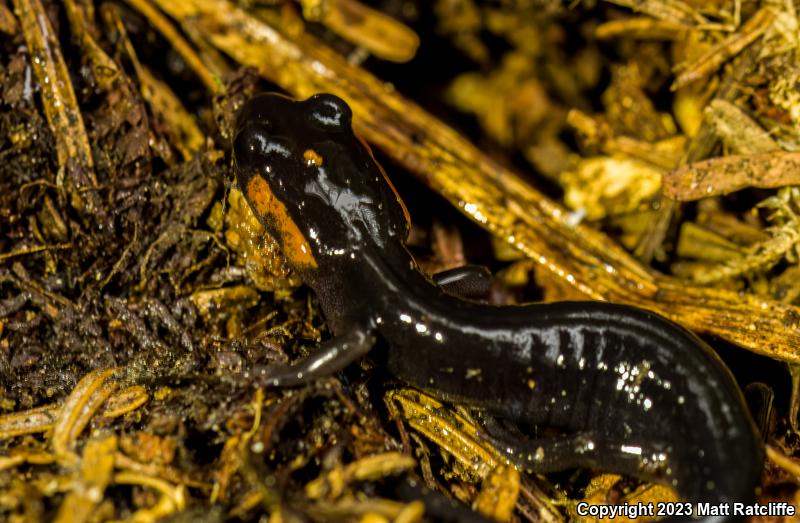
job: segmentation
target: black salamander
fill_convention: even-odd
[[[351,108],[336,96],[321,93],[302,102],[269,93],[252,98],[239,113],[233,151],[238,183],[251,207],[279,244],[292,267],[315,292],[334,337],[307,359],[292,366],[271,365],[261,369],[261,384],[293,387],[333,373],[366,354],[375,344],[382,346],[372,356],[401,379],[444,398],[484,408],[491,414],[530,426],[554,427],[562,435],[521,441],[498,435],[511,460],[527,469],[544,472],[580,467],[616,472],[673,486],[686,502],[753,503],[762,465],[762,446],[734,378],[712,349],[690,332],[652,312],[604,302],[569,302],[497,307],[461,298],[485,287],[486,272],[469,266],[430,278],[421,272],[404,244],[410,224],[406,208],[367,146],[351,132]],[[732,519],[724,516],[705,518],[707,522]]]

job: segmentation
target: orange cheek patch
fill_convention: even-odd
[[[262,176],[253,176],[248,183],[246,190],[246,197],[252,204],[258,214],[267,218],[278,230],[280,234],[281,250],[292,266],[302,269],[317,269],[317,264],[306,238],[292,219],[283,203],[274,196],[267,181]]]

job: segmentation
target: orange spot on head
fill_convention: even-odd
[[[312,165],[320,168],[323,164],[323,159],[321,155],[312,149],[306,149],[303,154],[303,158],[304,158],[308,166]]]
[[[248,200],[259,215],[264,217],[280,234],[281,249],[291,265],[299,269],[317,269],[317,263],[309,245],[304,235],[289,214],[285,206],[272,192],[268,182],[263,177],[256,175],[249,180],[245,193]]]

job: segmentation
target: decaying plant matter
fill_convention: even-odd
[[[313,297],[299,284],[231,181],[229,140],[236,111],[252,93],[269,88],[302,98],[323,90],[344,97],[353,108],[355,129],[378,153],[412,209],[414,225],[409,243],[423,266],[435,271],[467,263],[489,264],[501,283],[495,301],[601,299],[652,309],[711,339],[738,373],[769,446],[762,500],[797,500],[800,336],[800,125],[798,13],[793,2],[667,0],[588,2],[441,0],[426,2],[167,0],[0,0],[0,519],[73,521],[185,519],[299,521],[422,521],[425,506],[398,487],[409,476],[500,521],[565,521],[579,500],[645,501],[673,496],[666,488],[581,472],[555,482],[518,473],[481,436],[478,414],[402,386],[365,362],[334,378],[292,392],[253,389],[247,370],[272,361],[288,362],[312,350],[327,333]],[[434,204],[442,197],[470,220]]]

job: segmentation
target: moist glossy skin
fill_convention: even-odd
[[[521,440],[494,434],[515,462],[541,473],[579,466],[620,473],[671,484],[687,502],[753,502],[762,464],[761,445],[738,388],[727,368],[707,345],[685,329],[653,313],[630,307],[600,302],[570,302],[498,307],[458,298],[421,273],[403,243],[409,230],[406,210],[366,146],[352,133],[350,108],[336,96],[322,94],[300,102],[277,95],[261,95],[250,100],[240,112],[234,146],[237,181],[254,211],[280,243],[290,263],[317,295],[334,337],[308,360],[290,368],[273,366],[261,369],[263,381],[274,386],[297,385],[338,370],[378,344],[372,356],[400,378],[446,398],[482,407],[491,413],[526,425],[559,429],[561,436]]]

